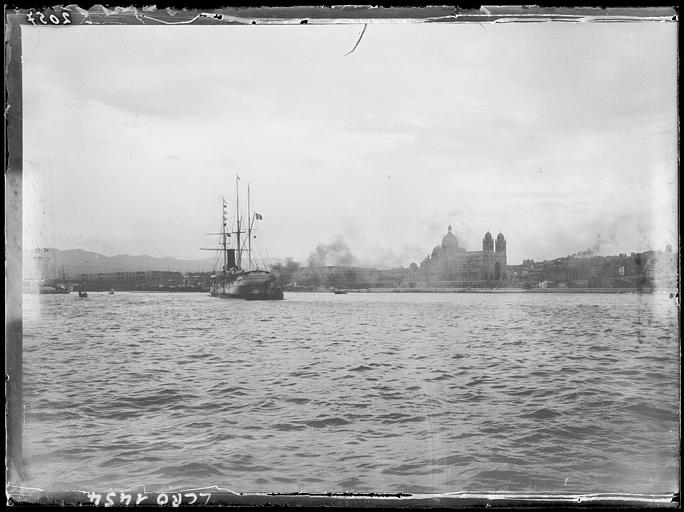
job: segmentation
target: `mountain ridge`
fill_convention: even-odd
[[[123,254],[112,256],[107,256],[91,251],[80,249],[71,249],[63,250],[51,248],[31,250],[23,253],[24,276],[31,275],[36,278],[42,277],[47,279],[62,276],[74,277],[84,273],[100,273],[146,271],[156,270],[182,272],[208,272],[213,270],[215,257],[194,260],[182,259],[171,257],[156,257],[145,255],[135,255]]]

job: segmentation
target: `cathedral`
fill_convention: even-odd
[[[410,286],[427,287],[472,287],[492,285],[507,279],[506,241],[503,234],[499,232],[495,241],[490,232],[485,233],[482,243],[482,251],[468,251],[459,245],[458,239],[452,232],[452,227],[448,226],[448,230],[441,243],[434,248],[431,255],[427,256],[419,266],[414,263],[410,264],[408,282]]]

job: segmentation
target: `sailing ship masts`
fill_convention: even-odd
[[[226,206],[225,197],[222,197],[222,226],[221,231],[222,235],[223,257],[223,270],[226,271],[228,263],[227,248],[227,240],[226,225],[227,221]]]
[[[243,241],[238,250],[238,260],[240,263],[239,262],[238,267],[241,271],[242,270],[241,263],[242,253],[244,252],[245,248],[244,249],[245,242]],[[240,234],[247,234],[247,232],[245,231],[238,231],[237,234],[239,239]],[[239,216],[239,224],[242,225],[244,224],[242,216]]]
[[[237,233],[237,258],[236,265],[239,270],[241,267],[241,256],[242,250],[240,236],[241,232],[240,225],[239,198],[239,182],[240,178],[236,174],[236,211]]]
[[[251,211],[250,188],[248,183],[248,196],[247,200],[248,204],[248,213],[247,217],[248,221],[248,258],[249,268],[252,269],[251,245],[251,241],[252,237],[251,235],[252,227],[251,217],[250,215]]]

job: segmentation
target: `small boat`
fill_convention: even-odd
[[[67,287],[63,285],[58,284],[53,286],[41,285],[39,289],[39,294],[69,294],[69,291]]]
[[[260,269],[258,262],[252,255],[252,245],[255,222],[262,219],[261,213],[251,212],[249,190],[248,186],[247,215],[247,227],[242,224],[242,215],[239,208],[239,177],[236,178],[235,221],[235,231],[227,231],[228,216],[226,199],[222,199],[222,217],[221,232],[211,234],[220,235],[219,248],[213,249],[204,249],[218,251],[222,263],[221,270],[211,275],[210,288],[210,296],[225,298],[238,298],[248,300],[282,300],[284,296],[283,291],[274,275],[268,270],[263,262]],[[228,247],[229,240],[235,234],[235,247]],[[247,261],[243,263],[243,253],[246,253]]]
[[[85,285],[81,285],[79,288],[78,293],[78,297],[81,298],[87,298],[88,296],[87,292],[85,289]]]
[[[115,293],[113,289],[111,289],[109,293],[110,294],[114,294]]]
[[[347,294],[348,292],[344,290],[335,289],[333,292],[335,294]]]

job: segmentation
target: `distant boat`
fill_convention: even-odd
[[[222,216],[221,233],[213,233],[220,235],[219,248],[213,249],[203,249],[218,251],[222,265],[220,270],[211,276],[210,287],[210,296],[225,298],[238,298],[248,300],[282,300],[284,296],[283,291],[270,271],[259,267],[252,255],[252,242],[255,221],[263,219],[260,214],[251,212],[249,191],[248,187],[247,218],[247,227],[243,226],[239,203],[238,177],[236,178],[235,219],[235,231],[227,231],[227,225],[228,217],[226,200],[222,200]],[[235,247],[228,248],[228,238],[235,234]],[[243,253],[247,253],[247,264],[243,267]],[[246,244],[243,235],[247,237]]]
[[[40,284],[39,291],[40,294],[69,294],[70,292],[69,287],[67,286],[65,277],[63,269],[58,272],[58,276],[56,279],[52,280],[50,285],[44,282]]]
[[[53,286],[41,285],[39,289],[39,294],[68,294],[70,293],[67,287],[62,284],[57,284]]]
[[[344,290],[335,289],[333,292],[335,294],[347,294],[348,292]]]
[[[114,294],[114,292],[115,294],[114,289],[111,289],[109,293],[110,294]]]
[[[87,292],[85,289],[85,285],[81,285],[83,286],[79,287],[78,294],[79,298],[87,298],[88,296]]]

